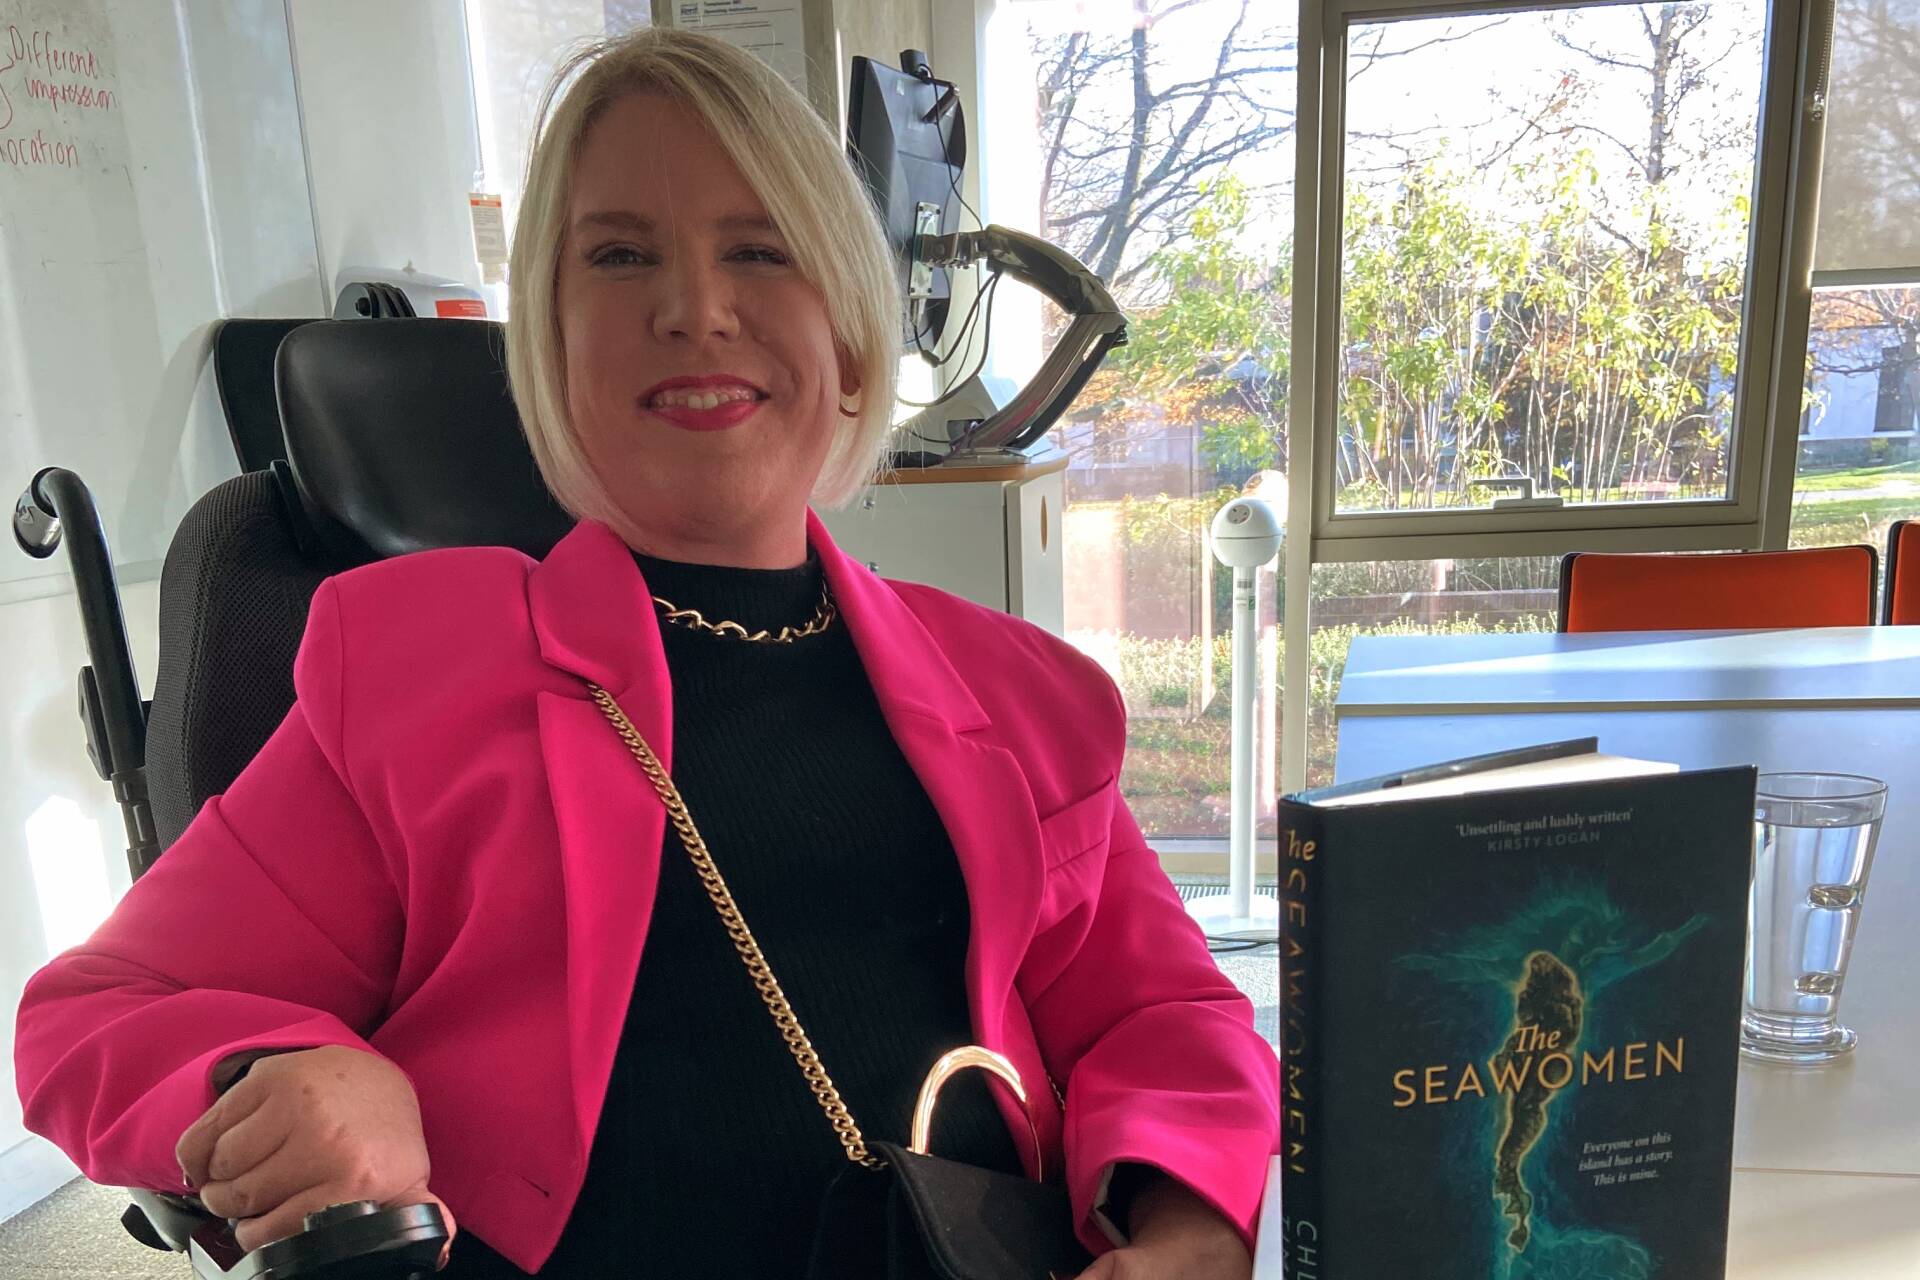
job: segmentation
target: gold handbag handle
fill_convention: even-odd
[[[929,1154],[930,1133],[933,1116],[941,1090],[959,1072],[970,1069],[986,1070],[1006,1083],[1020,1103],[1028,1124],[1035,1154],[1034,1181],[1044,1181],[1043,1154],[1032,1106],[1018,1071],[1009,1060],[1000,1054],[980,1046],[964,1046],[945,1053],[935,1064],[923,1082],[914,1109],[908,1151],[922,1155]]]

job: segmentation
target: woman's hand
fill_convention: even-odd
[[[1237,1229],[1200,1197],[1172,1178],[1161,1175],[1137,1194],[1130,1212],[1131,1244],[1103,1255],[1077,1280],[1250,1280],[1253,1261]]]
[[[427,1202],[437,1205],[445,1218],[450,1244],[455,1231],[453,1215],[428,1189],[429,1161],[413,1086],[397,1066],[376,1055],[342,1045],[265,1056],[181,1136],[176,1151],[186,1182],[210,1212],[239,1221],[234,1234],[246,1251],[302,1231],[304,1215],[337,1203],[369,1199],[389,1208]]]

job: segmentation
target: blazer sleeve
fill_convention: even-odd
[[[1093,1248],[1119,1242],[1096,1213],[1116,1164],[1153,1165],[1192,1189],[1238,1228],[1251,1249],[1271,1154],[1278,1149],[1279,1072],[1276,1051],[1254,1029],[1252,1004],[1221,972],[1114,784],[1109,837],[1076,858],[1073,873],[1094,884],[1078,909],[1067,913],[1031,942],[1021,974],[1021,986],[1044,1058],[1067,1085],[1064,1143],[1068,1186],[1082,1240]],[[1119,733],[1124,740],[1124,709],[1119,710]]]
[[[394,875],[348,785],[338,732],[346,657],[335,590],[330,580],[317,591],[295,669],[296,704],[265,746],[223,795],[210,799],[185,832],[135,884],[88,941],[55,957],[28,982],[16,1018],[15,1067],[26,1127],[54,1142],[96,1183],[178,1189],[177,1140],[216,1098],[211,1074],[221,1060],[240,1051],[341,1045],[373,1051],[365,1039],[386,1009],[400,949],[404,911]]]

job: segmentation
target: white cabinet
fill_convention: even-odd
[[[893,479],[867,487],[846,509],[819,513],[839,547],[884,577],[921,582],[1026,619],[1057,635],[1063,633],[1064,590],[1061,522],[1067,457],[1059,452],[1020,466],[946,467],[897,473]]]

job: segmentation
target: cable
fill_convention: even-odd
[[[1226,954],[1275,946],[1276,942],[1260,940],[1247,941],[1206,935],[1206,940],[1210,954]]]
[[[953,161],[951,151],[951,136],[953,131],[949,129],[941,132],[942,148],[942,157],[948,171],[950,189],[965,210],[973,215],[977,228],[984,228],[984,219],[971,205],[960,190],[957,183],[957,175],[959,168]],[[956,101],[956,110],[959,105]]]
[[[967,200],[958,183],[960,168],[953,159],[951,150],[952,128],[940,132],[942,144],[942,158],[948,173],[950,191],[965,211],[973,217],[976,230],[984,230],[986,225],[983,217]],[[973,310],[970,306],[968,319],[963,321],[963,332],[950,347],[946,356],[935,362],[935,368],[943,367],[956,351],[963,348],[971,338],[969,325]],[[981,281],[982,261],[977,257],[971,265],[974,273],[975,304],[983,290]],[[960,105],[956,96],[954,111],[960,113]],[[952,276],[949,272],[950,289]],[[999,278],[995,272],[994,281]]]
[[[958,388],[979,374],[984,366],[991,339],[992,311],[1002,275],[996,268],[982,292],[988,295],[984,321],[985,327],[979,358],[967,376],[950,385],[933,401],[925,403],[903,399],[897,402],[926,410],[952,399]],[[969,447],[976,432],[990,420],[991,415],[977,422],[957,439],[932,437],[910,427],[903,428],[903,434],[919,442],[936,446],[942,451],[936,455],[922,453],[911,455],[917,460],[910,462],[896,460],[896,465],[935,465]],[[904,452],[896,455],[897,460],[910,456]]]
[[[979,356],[971,370],[963,377],[948,385],[941,395],[932,401],[923,402],[901,399],[897,403],[920,409],[932,408],[944,402],[951,397],[958,388],[979,375],[984,368],[991,338],[991,327],[994,305],[998,287],[1003,277],[1000,272],[994,271],[981,293],[987,297],[984,317],[985,333],[980,348]],[[924,437],[919,437],[933,443],[947,443]]]
[[[942,142],[942,159],[948,174],[950,192],[964,210],[974,218],[976,229],[985,229],[984,219],[966,198],[958,184],[959,165],[954,162],[951,150],[953,129],[939,129],[936,122],[936,129]],[[922,340],[925,327],[916,325],[913,334],[913,350],[935,368],[940,368],[953,358],[954,353],[967,345],[972,333],[966,327],[971,321],[974,309],[970,308],[967,316],[962,322],[963,330],[950,345],[946,355],[936,358],[929,353]],[[971,265],[975,278],[975,305],[982,289],[980,284],[981,262],[976,259]],[[961,108],[956,95],[954,108],[956,112]],[[949,93],[955,92],[953,85],[946,84]],[[953,272],[949,271],[950,291]]]
[[[947,384],[934,400],[925,403],[903,399],[898,402],[916,408],[930,408],[949,400],[960,386],[979,374],[984,367],[990,341],[992,317],[999,284],[1003,277],[996,269],[990,276],[985,286],[976,295],[975,304],[984,296],[986,303],[984,318],[985,331],[980,346],[980,351],[972,369],[966,375]],[[972,329],[970,324],[963,333],[962,340],[970,338]]]
[[[925,356],[930,366],[936,369],[942,369],[953,360],[958,353],[966,349],[971,342],[975,317],[982,293],[987,292],[991,284],[983,287],[979,282],[981,267],[977,261],[973,264],[975,276],[974,297],[962,322],[958,333],[949,344],[946,354],[938,357]]]
[[[961,323],[960,330],[946,354],[936,359],[929,359],[930,365],[936,369],[944,368],[958,353],[966,348],[971,339],[976,316],[982,296],[990,291],[1001,276],[996,269],[987,287],[976,286],[974,297]]]

